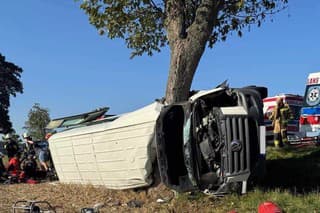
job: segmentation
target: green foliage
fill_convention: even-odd
[[[183,21],[181,24],[184,31],[179,33],[187,38],[189,28],[193,25],[201,25],[197,21],[196,16],[205,16],[201,9],[208,6],[211,1],[191,0],[185,0],[178,4],[174,4],[173,1],[131,0],[83,0],[80,6],[89,17],[90,23],[96,27],[101,35],[106,34],[110,39],[119,38],[124,39],[128,48],[133,50],[131,57],[145,53],[152,55],[154,51],[159,52],[161,47],[167,45],[166,23],[168,23],[168,17],[176,17],[167,15],[169,11],[183,11]],[[288,0],[216,0],[217,4],[216,11],[217,16],[212,19],[213,28],[210,36],[207,41],[210,48],[218,41],[225,41],[230,34],[234,32],[241,37],[243,29],[252,25],[260,26],[267,16],[278,12],[286,7]],[[171,10],[170,7],[184,7]],[[200,26],[199,30],[202,30]]]
[[[247,27],[250,29],[250,25],[255,25],[259,28],[264,20],[270,15],[272,15],[286,8],[286,4],[288,3],[288,0],[234,0],[232,1],[228,1],[222,7],[218,18],[217,23],[209,40],[209,45],[211,48],[216,41],[225,41],[230,33],[235,32],[241,37],[243,29]]]
[[[15,97],[17,93],[23,93],[23,87],[20,79],[23,69],[14,64],[5,60],[5,57],[0,54],[0,132],[7,133],[12,131],[12,125],[10,121],[9,113],[10,101],[10,97],[11,95]]]
[[[45,139],[45,135],[46,133],[45,128],[50,121],[50,119],[49,110],[45,108],[42,108],[39,103],[35,103],[28,113],[28,119],[25,123],[25,127],[28,131],[33,140],[43,140]]]
[[[135,0],[131,1],[125,0],[111,0],[107,1],[95,0],[83,1],[81,7],[89,16],[89,20],[98,30],[100,35],[107,34],[111,39],[118,38],[125,39],[128,48],[134,49],[136,51],[132,55],[140,55],[146,51],[151,56],[153,51],[160,51],[160,47],[165,46],[166,38],[164,28],[164,15],[161,9],[154,6],[151,1],[143,0]]]

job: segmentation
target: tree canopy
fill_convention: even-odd
[[[47,125],[50,121],[49,109],[41,107],[39,103],[35,103],[30,110],[28,114],[28,119],[25,123],[25,129],[27,129],[30,136],[35,140],[43,140],[45,139],[46,131],[45,129]]]
[[[210,8],[214,14],[210,17],[213,27],[208,38],[209,46],[212,47],[215,42],[220,40],[224,41],[230,33],[234,31],[241,37],[243,28],[251,24],[261,25],[266,16],[277,12],[286,7],[287,0],[185,0],[163,1],[141,0],[84,0],[80,7],[89,15],[89,20],[99,31],[101,35],[107,34],[110,38],[124,38],[128,48],[133,49],[133,55],[140,55],[144,53],[151,55],[155,51],[160,51],[160,47],[166,45],[168,40],[166,29],[171,19],[178,19],[180,27],[178,32],[180,37],[186,37],[193,26],[201,24],[201,16],[206,15],[205,7]],[[201,31],[201,28],[196,29]]]
[[[110,39],[117,38],[124,39],[128,48],[132,49],[132,57],[146,53],[151,56],[154,52],[159,52],[163,46],[169,44],[171,52],[171,60],[166,95],[166,99],[170,102],[185,100],[188,96],[194,74],[206,46],[213,47],[217,41],[225,41],[230,34],[235,33],[241,37],[243,33],[243,29],[255,25],[259,27],[266,17],[282,10],[286,7],[288,0],[162,0],[83,0],[80,7],[88,14],[90,23],[96,27],[101,35],[107,35]]]
[[[23,86],[21,80],[20,82],[21,73],[23,72],[22,68],[19,67],[13,63],[9,62],[7,62],[4,56],[0,54],[0,132],[5,133],[7,133],[13,131],[12,128],[12,124],[10,120],[9,113],[10,101],[10,97],[11,95],[15,97],[17,93],[23,93]]]

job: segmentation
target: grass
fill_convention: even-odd
[[[272,201],[278,204],[285,212],[290,213],[310,212],[313,213],[320,212],[320,147],[285,148],[278,150],[268,146],[267,153],[267,174],[265,180],[250,190],[247,194],[243,195],[232,194],[219,198],[206,196],[200,192],[196,193],[185,193],[174,196],[173,192],[162,185],[144,190],[113,190],[87,185],[61,184],[57,183],[53,184],[46,183],[34,185],[22,184],[18,184],[6,186],[0,186],[0,212],[10,212],[12,204],[19,199],[36,200],[46,200],[55,206],[62,206],[65,212],[79,212],[82,207],[91,207],[97,203],[104,203],[105,207],[100,212],[204,212],[225,213],[235,209],[238,213],[245,212],[257,212],[259,204],[265,201]],[[126,204],[133,200],[142,201],[143,204],[141,208],[131,208]],[[161,204],[156,202],[159,198],[168,201]]]
[[[315,191],[319,191],[320,187],[320,147],[302,147],[298,148],[290,147],[278,150],[271,147],[267,149],[267,173],[263,183],[262,183],[261,187],[266,190],[275,189],[287,190],[293,193],[304,194]]]
[[[258,205],[266,201],[271,201],[276,203],[286,212],[320,212],[320,147],[308,146],[310,147],[288,147],[281,149],[276,149],[272,147],[267,147],[267,159],[266,168],[267,172],[264,180],[245,195],[240,196],[235,194],[226,196],[222,198],[209,199],[212,201],[211,207],[207,201],[203,209],[200,207],[204,212],[228,212],[231,210],[235,210],[238,212],[257,212]],[[180,204],[175,206],[177,208],[182,207],[177,212],[183,211],[183,206],[187,206],[189,200],[185,198],[180,200]],[[197,202],[203,202],[208,198],[200,198]]]

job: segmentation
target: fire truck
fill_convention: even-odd
[[[288,137],[291,138],[295,138],[296,135],[299,135],[299,125],[300,111],[303,105],[303,97],[299,95],[287,94],[280,94],[272,97],[268,97],[263,99],[263,105],[264,121],[266,128],[266,140],[267,144],[273,144],[273,130],[272,121],[268,119],[276,105],[276,102],[279,97],[283,98],[284,102],[288,104],[290,108],[294,118],[293,120],[289,120],[287,129],[288,131]]]

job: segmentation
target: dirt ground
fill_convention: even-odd
[[[80,212],[82,208],[88,207],[92,207],[97,204],[105,206],[99,210],[102,212],[176,212],[174,205],[174,192],[161,185],[149,189],[136,191],[137,190],[112,190],[101,187],[95,187],[91,185],[84,185],[62,184],[55,182],[50,183],[30,184],[20,184],[4,185],[0,186],[0,212],[12,212],[12,207],[17,200],[25,200],[48,201],[51,205],[57,207],[56,212]]]

